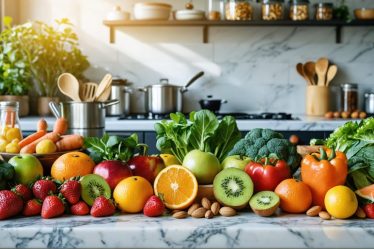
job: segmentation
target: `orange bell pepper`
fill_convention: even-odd
[[[324,198],[327,191],[331,188],[338,185],[344,185],[345,183],[348,172],[348,162],[345,154],[341,152],[329,149],[325,149],[321,148],[319,153],[313,153],[304,157],[301,163],[301,173],[302,181],[306,183],[310,187],[312,194],[313,201],[313,205],[318,205],[324,208]]]

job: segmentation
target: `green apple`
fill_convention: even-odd
[[[195,175],[197,180],[199,184],[212,184],[214,178],[222,169],[219,161],[215,155],[211,153],[207,152],[203,152],[199,150],[193,150],[186,154],[184,158],[182,165],[187,168]]]
[[[31,155],[27,154],[23,155],[18,155],[11,158],[8,162],[9,164],[13,165],[15,172],[16,180],[18,183],[27,184],[32,183],[37,178],[43,176],[43,168],[39,160],[35,157]]]
[[[251,161],[251,158],[245,156],[235,155],[234,155],[226,157],[223,161],[222,164],[223,169],[230,168],[237,168],[243,170],[244,170],[245,166]]]

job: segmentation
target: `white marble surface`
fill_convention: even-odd
[[[299,215],[282,215],[278,217],[266,218],[259,217],[251,213],[242,213],[238,216],[229,218],[221,217],[216,217],[210,220],[189,218],[181,220],[177,220],[171,217],[149,218],[142,215],[123,215],[106,218],[80,217],[64,217],[48,220],[44,220],[38,217],[32,218],[22,218],[0,221],[0,248],[119,248],[373,248],[374,242],[374,220],[359,220],[355,219],[347,220],[338,220],[322,221],[319,217],[311,218]]]

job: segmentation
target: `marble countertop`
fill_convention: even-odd
[[[311,117],[299,115],[298,117],[296,114],[297,120],[237,120],[238,128],[243,131],[250,130],[254,128],[267,128],[275,130],[288,131],[332,131],[349,120],[339,119],[328,119],[317,117]],[[118,117],[106,117],[105,129],[108,131],[154,131],[154,124],[160,120],[118,120]],[[40,117],[20,117],[21,128],[25,131],[35,131],[37,122]],[[51,128],[55,119],[54,117],[47,117],[46,119],[49,124]]]
[[[335,220],[324,221],[317,217],[313,218],[299,215],[281,215],[277,217],[267,218],[259,217],[251,213],[241,213],[236,217],[216,217],[210,220],[189,218],[178,220],[171,217],[149,218],[142,215],[122,215],[105,218],[94,218],[90,216],[80,217],[71,217],[67,216],[48,220],[44,220],[39,217],[29,218],[22,218],[0,221],[0,248],[100,248],[373,248],[374,242],[374,220],[365,219]]]

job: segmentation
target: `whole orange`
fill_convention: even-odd
[[[302,213],[306,211],[311,205],[312,201],[312,195],[310,190],[308,186],[304,182],[298,181],[294,179],[285,179],[276,187],[275,192],[280,198],[280,208],[284,211],[290,213]]]
[[[138,176],[132,176],[125,179],[119,182],[115,188],[113,193],[113,197],[119,208],[123,211],[129,213],[137,213],[142,211],[145,204],[149,197],[153,195],[153,189],[149,181],[142,177]]]
[[[81,152],[70,152],[65,154],[64,154],[57,159],[53,164],[51,168],[51,176],[56,179],[62,181],[78,176],[83,176],[92,173],[95,166],[94,161],[87,155]]]

